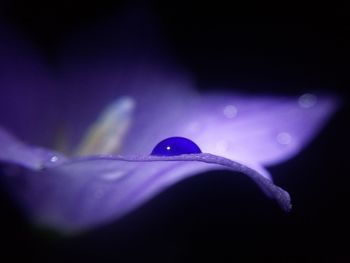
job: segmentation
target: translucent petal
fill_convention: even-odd
[[[165,46],[160,39],[161,33],[144,11],[140,16],[128,14],[129,18],[124,21],[124,30],[116,30],[116,21],[112,19],[104,23],[103,27],[96,27],[81,34],[74,44],[66,45],[68,55],[64,63],[65,81],[71,88],[83,86],[87,91],[81,104],[73,106],[79,108],[70,110],[71,123],[76,123],[78,119],[82,127],[88,127],[88,123],[92,121],[106,105],[117,97],[127,95],[134,99],[136,106],[129,132],[118,152],[124,155],[135,154],[148,154],[158,142],[168,137],[180,136],[188,138],[198,144],[203,152],[208,152],[249,164],[272,165],[292,157],[303,149],[318,133],[338,106],[337,97],[315,93],[296,96],[280,96],[260,94],[253,96],[221,92],[217,88],[214,94],[199,94],[190,78],[180,70],[169,56],[164,56]],[[82,132],[76,130],[75,134],[78,139]],[[84,49],[76,49],[83,45]]]
[[[22,205],[36,222],[68,233],[84,230],[119,218],[142,204],[163,190],[183,179],[209,170],[228,169],[246,174],[261,187],[264,192],[268,193],[270,197],[274,198],[284,210],[289,211],[291,207],[290,198],[288,193],[274,184],[255,170],[241,164],[225,158],[208,154],[189,154],[183,155],[166,157],[152,156],[135,157],[109,156],[87,157],[69,161],[61,165],[30,174],[19,175],[20,178],[9,177],[8,180],[22,180],[21,188],[14,191]],[[16,189],[16,184],[10,184]]]
[[[177,135],[191,138],[199,144],[204,152],[208,152],[236,160],[249,163],[259,163],[264,166],[274,164],[289,159],[299,152],[320,132],[339,105],[337,97],[316,94],[312,94],[313,99],[317,98],[317,102],[315,101],[306,108],[300,101],[303,96],[257,96],[249,96],[241,94],[219,94],[203,95],[192,101],[185,110],[183,117],[163,125],[168,128],[165,135],[175,131]]]
[[[36,147],[32,147],[21,142],[5,130],[0,127],[0,143],[1,147],[0,154],[0,163],[8,163],[18,165],[27,168],[37,170],[64,162],[66,159],[64,156],[56,152],[42,148]]]

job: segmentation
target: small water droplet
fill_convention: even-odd
[[[101,188],[97,188],[94,193],[94,197],[97,199],[101,199],[104,195],[105,191]]]
[[[50,158],[50,162],[54,162],[58,161],[58,157],[57,156],[53,156]]]
[[[307,93],[306,93],[302,95],[298,98],[298,103],[301,108],[310,108],[316,105],[317,101],[317,96],[313,94]]]
[[[236,107],[233,105],[229,105],[225,106],[225,107],[223,111],[223,114],[228,118],[230,119],[236,117],[238,111]]]
[[[276,139],[279,144],[286,145],[290,144],[292,140],[292,138],[290,134],[286,132],[282,132],[277,135]]]
[[[158,143],[154,148],[151,154],[151,155],[160,156],[172,156],[184,154],[194,154],[201,153],[201,151],[199,147],[192,141],[186,138],[182,137],[172,137],[165,139]]]

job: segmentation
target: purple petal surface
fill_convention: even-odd
[[[62,163],[65,159],[65,157],[58,153],[42,148],[36,147],[32,147],[21,142],[19,140],[2,128],[0,126],[0,143],[1,147],[0,154],[0,163],[8,163],[18,165],[29,169],[38,170],[44,167],[44,166],[49,167],[50,165]]]
[[[289,194],[253,169],[225,158],[208,154],[190,154],[170,157],[159,157],[153,156],[135,157],[105,156],[76,159],[40,172],[30,172],[23,175],[9,177],[10,180],[21,181],[20,188],[14,191],[25,209],[34,220],[43,225],[55,228],[67,233],[79,231],[115,220],[139,206],[164,189],[187,177],[214,169],[228,169],[246,174],[252,179],[266,192],[277,201],[284,210],[289,211],[291,207]],[[16,189],[16,184],[10,184]]]
[[[158,131],[152,130],[145,139],[145,144],[133,144],[132,138],[136,138],[136,130],[132,130],[129,134],[131,139],[128,145],[135,145],[136,149],[130,148],[138,152],[142,151],[141,148],[146,151],[152,148],[152,144],[158,141],[162,138],[175,135],[190,138],[198,143],[203,151],[248,163],[258,163],[265,166],[277,163],[290,158],[303,149],[321,130],[338,106],[337,99],[331,96],[318,96],[311,94],[306,94],[299,97],[266,96],[249,96],[241,94],[217,94],[199,96],[190,100],[185,106],[181,105],[182,112],[179,116],[168,119],[164,117],[167,121],[156,127],[161,127]],[[312,99],[315,101],[304,101],[302,100]]]
[[[142,204],[166,188],[183,179],[202,172],[215,169],[229,169],[244,173],[253,179],[267,195],[277,200],[283,209],[288,211],[291,207],[289,194],[273,184],[269,174],[262,166],[286,160],[301,150],[320,130],[337,106],[337,102],[333,97],[309,94],[305,97],[247,96],[240,94],[198,94],[190,78],[176,67],[152,39],[157,39],[158,33],[151,25],[141,37],[122,38],[131,32],[114,35],[114,27],[110,25],[104,29],[109,38],[100,38],[93,34],[80,38],[80,44],[76,45],[64,60],[61,83],[64,87],[54,103],[50,105],[55,90],[47,79],[42,80],[40,72],[30,58],[27,62],[18,62],[6,69],[7,64],[18,59],[12,51],[1,46],[0,50],[9,55],[0,66],[8,72],[0,78],[1,84],[7,90],[1,98],[1,112],[10,111],[11,115],[1,114],[0,121],[22,138],[38,144],[43,133],[52,135],[54,128],[63,120],[75,145],[79,142],[83,134],[104,108],[121,96],[128,96],[134,100],[136,106],[131,125],[120,152],[124,156],[139,154],[145,157],[88,157],[69,161],[53,152],[25,145],[0,128],[0,161],[20,165],[31,170],[18,175],[5,177],[20,203],[34,221],[67,232],[79,231],[114,220]],[[159,141],[172,136],[186,137],[196,142],[205,154],[168,157],[147,156]],[[49,109],[60,109],[60,115],[49,113]],[[14,69],[18,69],[19,78],[14,77]],[[138,30],[139,21],[132,26]]]
[[[318,133],[335,110],[338,103],[335,97],[315,93],[292,97],[268,95],[249,96],[242,94],[225,93],[218,91],[214,94],[198,94],[191,78],[177,67],[169,56],[164,56],[165,46],[160,40],[161,32],[152,23],[145,13],[138,16],[128,15],[123,30],[117,30],[113,20],[106,22],[103,27],[96,27],[92,30],[82,33],[74,44],[67,44],[66,49],[69,55],[65,57],[63,73],[64,83],[75,89],[82,86],[86,91],[82,99],[80,92],[71,98],[79,97],[79,105],[71,103],[72,108],[66,107],[69,111],[69,122],[76,124],[78,119],[81,126],[73,125],[74,141],[78,141],[83,132],[106,106],[120,96],[130,96],[135,102],[135,110],[130,130],[127,135],[122,148],[118,153],[125,155],[140,154],[149,154],[157,143],[167,137],[178,136],[186,137],[196,142],[204,152],[208,152],[252,165],[256,163],[263,165],[272,165],[292,157],[306,146]]]

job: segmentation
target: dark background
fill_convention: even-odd
[[[350,260],[348,249],[349,226],[348,201],[349,173],[345,166],[349,147],[347,92],[349,81],[347,64],[349,57],[348,24],[349,5],[339,2],[296,2],[262,3],[244,2],[228,3],[217,1],[208,4],[184,1],[152,1],[151,6],[159,17],[164,31],[176,55],[195,76],[200,89],[209,89],[215,86],[229,87],[256,94],[264,92],[296,95],[309,90],[331,91],[340,95],[344,100],[344,105],[317,138],[300,154],[287,162],[269,168],[278,185],[289,191],[293,199],[294,210],[289,214],[285,214],[270,200],[244,175],[227,172],[211,172],[181,182],[116,223],[77,237],[67,239],[33,228],[18,212],[5,193],[1,191],[1,240],[3,244],[0,249],[2,257],[23,258],[27,261],[60,262],[68,260],[85,261],[146,262],[150,261],[173,262],[193,262],[197,261],[224,262],[272,261],[281,262],[346,262]],[[67,34],[122,9],[124,2],[99,0],[89,3],[77,1],[16,1],[4,1],[0,6],[2,17],[33,42],[43,53],[48,63],[54,68],[59,44]]]

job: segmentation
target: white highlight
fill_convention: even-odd
[[[56,162],[58,159],[58,157],[56,156],[52,156],[50,159],[51,162]]]
[[[236,117],[238,112],[237,108],[233,105],[229,105],[225,106],[225,107],[223,111],[223,114],[228,118],[230,119]]]
[[[277,135],[276,139],[279,144],[285,145],[289,145],[292,141],[292,137],[289,133],[285,132],[282,132]]]
[[[126,174],[126,171],[121,171],[117,170],[119,171],[115,171],[108,173],[106,173],[102,175],[103,179],[107,180],[108,181],[112,181],[120,179],[120,178]]]
[[[298,103],[301,108],[310,108],[316,105],[317,101],[317,96],[313,94],[307,93],[306,93],[302,95],[298,98]]]

